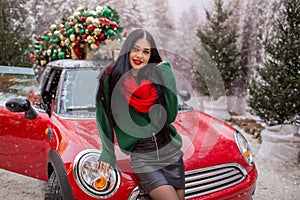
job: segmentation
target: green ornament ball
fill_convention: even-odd
[[[106,32],[106,33],[108,36],[112,36],[116,34],[115,33],[112,29],[108,29]]]
[[[56,54],[52,54],[51,58],[54,60],[57,59],[57,55]]]
[[[68,38],[70,35],[74,33],[74,29],[72,28],[68,30],[67,33]]]
[[[65,52],[61,51],[59,55],[59,59],[60,58],[62,59],[66,57]]]
[[[85,29],[80,29],[80,35],[84,34],[85,33]]]
[[[44,40],[48,41],[49,40],[49,36],[45,35],[41,36],[41,39]]]
[[[112,12],[109,8],[104,8],[102,12],[102,15],[105,17],[110,17]]]
[[[50,38],[50,43],[53,44],[57,44],[61,41],[57,38],[52,38],[51,40]]]

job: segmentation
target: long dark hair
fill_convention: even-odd
[[[158,94],[158,98],[155,103],[159,104],[163,106],[165,105],[164,95],[164,90],[163,83],[159,74],[155,66],[162,61],[161,57],[159,53],[154,39],[152,35],[148,31],[141,29],[136,29],[129,34],[123,45],[121,49],[120,54],[116,61],[110,65],[106,71],[100,77],[99,82],[99,86],[96,99],[98,103],[101,103],[111,123],[115,123],[111,113],[111,100],[112,92],[118,82],[124,74],[128,73],[131,68],[129,60],[129,54],[138,39],[146,38],[146,40],[151,44],[151,49],[150,58],[148,64],[139,71],[138,75],[140,80],[147,79],[153,82],[156,88]],[[105,76],[109,76],[109,91],[110,91],[108,99],[104,102],[108,102],[108,104],[103,102],[104,92],[104,81],[107,77]]]

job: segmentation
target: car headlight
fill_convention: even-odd
[[[253,165],[253,158],[250,146],[247,140],[243,135],[242,133],[237,130],[235,130],[235,139],[241,153],[246,162],[250,165]]]
[[[112,196],[118,189],[120,185],[120,176],[119,171],[111,167],[108,175],[106,175],[100,171],[97,167],[98,160],[101,152],[100,150],[92,149],[86,149],[79,153],[76,157],[74,161],[73,170],[75,179],[80,188],[89,195],[95,198],[108,198]]]

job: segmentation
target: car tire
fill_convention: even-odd
[[[54,171],[53,171],[48,181],[48,185],[46,189],[45,200],[63,200],[63,198],[61,188],[58,181],[57,177]]]

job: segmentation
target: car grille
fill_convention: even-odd
[[[185,173],[185,199],[189,199],[201,196],[207,194],[222,190],[231,186],[235,185],[239,183],[246,177],[247,173],[245,169],[240,165],[236,163],[230,163],[204,168],[200,168],[195,170],[187,171]]]

